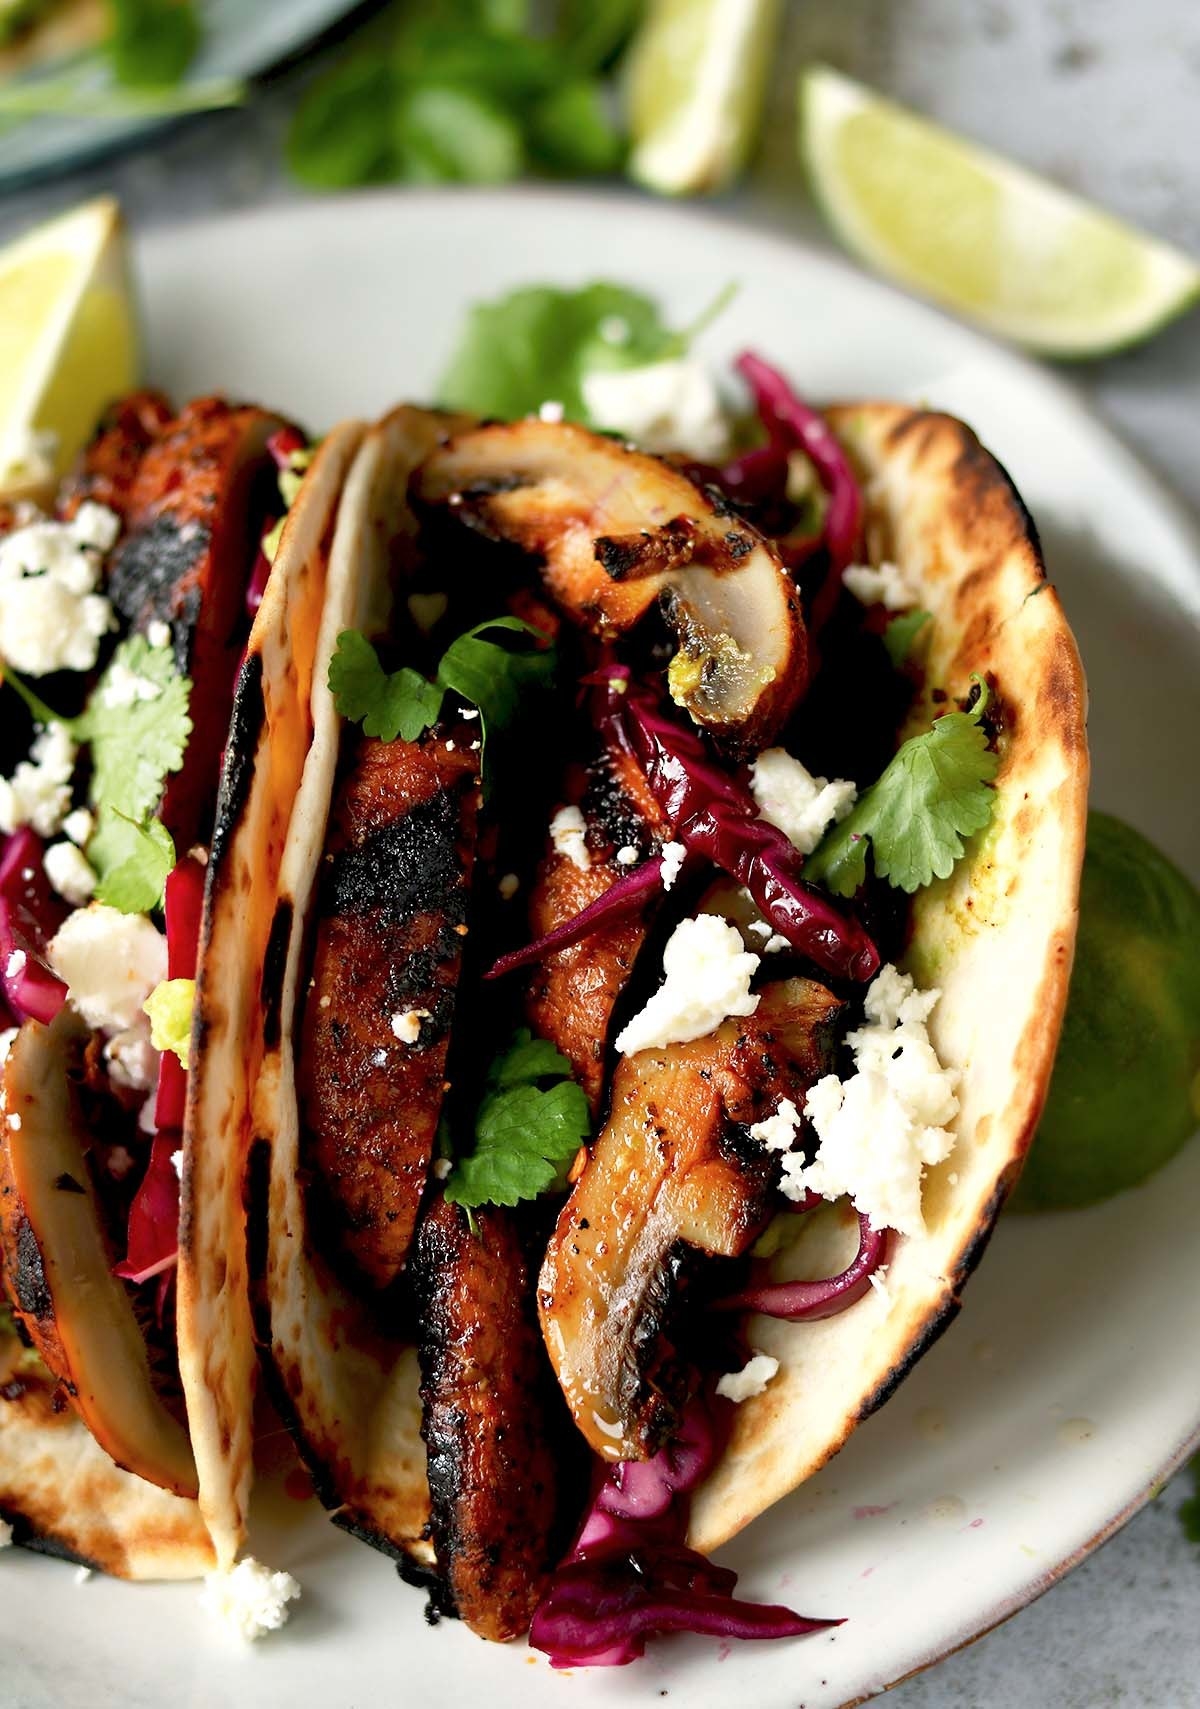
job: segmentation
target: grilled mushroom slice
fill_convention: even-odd
[[[71,1063],[88,1037],[84,1024],[65,1007],[49,1028],[27,1021],[13,1044],[4,1069],[2,1220],[5,1277],[14,1308],[47,1365],[65,1386],[72,1403],[96,1439],[117,1465],[177,1494],[195,1497],[198,1486],[188,1433],[155,1391],[144,1337],[128,1289],[113,1274],[87,1158],[87,1139],[70,1072]]]
[[[697,722],[711,728],[736,749],[761,745],[775,734],[807,685],[807,647],[798,596],[773,547],[735,513],[714,489],[700,490],[673,466],[576,426],[528,420],[463,432],[435,451],[413,478],[414,498],[426,507],[445,507],[484,536],[516,546],[540,560],[545,583],[555,600],[576,623],[606,641],[627,633],[657,603],[677,638],[680,650],[672,671],[672,692]]]
[[[678,1257],[684,1247],[732,1258],[746,1253],[770,1213],[775,1158],[740,1132],[788,1098],[801,1109],[808,1087],[829,1068],[840,1002],[822,986],[800,978],[766,986],[753,1016],[727,1021],[706,1038],[624,1058],[614,1075],[610,1116],[560,1216],[539,1276],[539,1308],[546,1347],[575,1422],[595,1452],[610,1460],[645,1459],[670,1435],[680,1400],[680,1372],[669,1338]]]
[[[473,1230],[464,1211],[438,1195],[424,1215],[418,1235],[413,1275],[419,1318],[423,1436],[427,1446],[432,1535],[439,1569],[455,1612],[481,1637],[503,1642],[526,1632],[554,1565],[558,1476],[548,1406],[553,1394],[534,1319],[533,1283],[514,1216],[500,1207],[477,1211]]]

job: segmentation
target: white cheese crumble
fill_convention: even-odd
[[[172,1153],[170,1161],[178,1177],[182,1182],[184,1159],[183,1148],[181,1146]]]
[[[37,677],[56,670],[89,671],[96,663],[101,639],[115,624],[109,599],[95,591],[100,580],[102,555],[114,544],[121,524],[114,513],[96,504],[84,503],[73,520],[63,523],[40,518],[0,539],[0,655],[15,669]]]
[[[868,1276],[868,1280],[872,1289],[884,1303],[886,1309],[890,1310],[893,1301],[887,1285],[887,1274],[889,1266],[885,1264],[880,1266]]]
[[[728,1017],[750,1015],[758,1007],[759,997],[750,993],[750,982],[759,965],[759,957],[746,951],[739,931],[717,915],[703,914],[680,922],[665,947],[663,959],[664,982],[617,1038],[616,1047],[625,1056],[706,1036]]]
[[[0,1031],[0,1067],[6,1062],[19,1031],[16,1026]]]
[[[763,750],[751,768],[751,789],[761,817],[782,831],[801,853],[808,854],[814,850],[829,825],[846,817],[854,804],[857,792],[853,782],[813,777],[802,763],[780,747]]]
[[[92,896],[96,888],[97,874],[75,843],[70,840],[51,844],[44,852],[43,867],[49,883],[56,892],[75,907],[83,906]]]
[[[115,1033],[106,1044],[104,1052],[110,1078],[115,1085],[123,1089],[146,1093],[157,1080],[160,1056],[151,1042],[150,1020],[143,1014],[131,1025]]]
[[[898,565],[888,560],[876,566],[864,565],[850,565],[843,572],[843,583],[857,600],[865,605],[882,604],[888,611],[900,611],[913,607],[917,601],[917,594]]]
[[[769,1150],[784,1152],[790,1149],[795,1140],[802,1119],[800,1111],[791,1099],[783,1099],[774,1114],[748,1128],[750,1137],[763,1145]]]
[[[153,648],[158,649],[170,646],[172,642],[172,630],[168,623],[160,619],[154,619],[147,625],[146,634],[147,643]]]
[[[119,659],[110,666],[105,676],[104,687],[100,697],[103,705],[108,708],[124,708],[139,702],[151,702],[161,697],[163,690],[160,684],[132,670]]]
[[[452,1163],[450,1159],[445,1157],[440,1157],[434,1160],[432,1167],[432,1173],[435,1179],[442,1181],[448,1178],[452,1170]]]
[[[639,852],[636,846],[626,845],[617,850],[615,857],[617,864],[624,866],[631,866],[637,862]]]
[[[300,1597],[301,1587],[290,1574],[271,1570],[249,1555],[240,1561],[231,1570],[207,1572],[201,1598],[202,1606],[229,1630],[247,1641],[252,1641],[283,1626],[289,1617],[288,1603]]]
[[[42,730],[33,743],[29,759],[19,763],[11,780],[0,780],[0,831],[10,834],[27,824],[42,837],[51,837],[59,830],[70,807],[72,778],[78,749],[64,723],[55,721]]]
[[[920,1189],[924,1167],[943,1161],[953,1148],[954,1136],[947,1128],[959,1109],[955,1089],[959,1075],[941,1065],[929,1039],[926,1022],[941,993],[935,988],[919,992],[912,978],[889,964],[882,968],[865,995],[865,1025],[847,1036],[857,1071],[844,1082],[833,1075],[825,1076],[810,1090],[804,1109],[821,1142],[813,1162],[805,1167],[801,1152],[784,1158],[782,1191],[794,1200],[811,1190],[830,1200],[848,1195],[876,1229],[891,1228],[910,1236],[924,1232]]]
[[[431,1012],[426,1009],[415,1009],[396,1013],[391,1017],[391,1029],[394,1035],[400,1042],[411,1045],[418,1042],[422,1020],[431,1018]]]
[[[61,828],[64,835],[78,847],[83,848],[91,838],[95,828],[95,816],[86,806],[72,810],[63,820]]]
[[[739,1404],[764,1392],[768,1384],[779,1370],[779,1362],[773,1356],[755,1352],[741,1371],[723,1374],[716,1385],[716,1394]]]
[[[542,421],[556,424],[563,421],[565,413],[563,402],[556,400],[547,400],[539,406],[538,415]]]
[[[585,838],[586,823],[582,812],[578,806],[564,806],[556,812],[550,823],[550,833],[552,844],[556,852],[568,859],[581,871],[590,867],[591,859]]]
[[[151,991],[167,977],[167,942],[148,917],[123,913],[101,903],[92,903],[70,915],[46,948],[51,967],[68,986],[69,999],[89,1026],[116,1033],[134,1026]]]
[[[686,849],[683,844],[675,841],[669,841],[661,848],[661,880],[664,890],[668,891],[672,888],[686,858]]]
[[[81,1566],[76,1569],[72,1582],[77,1586],[81,1586],[89,1581],[93,1574],[93,1570],[86,1566]]]
[[[654,363],[640,367],[592,372],[583,377],[582,388],[589,415],[599,426],[625,435],[649,452],[683,451],[703,460],[721,459],[729,448],[728,426],[712,376],[704,365],[688,358]]]

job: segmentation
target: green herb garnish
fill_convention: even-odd
[[[882,639],[893,667],[899,670],[907,662],[922,631],[931,620],[931,613],[922,609],[913,609],[892,617],[883,633]]]
[[[534,1039],[527,1029],[517,1031],[508,1050],[495,1060],[488,1075],[487,1088],[476,1115],[473,1152],[455,1165],[446,1185],[446,1198],[471,1210],[488,1203],[512,1206],[537,1196],[560,1179],[562,1171],[588,1136],[590,1121],[584,1090],[569,1078],[569,1062],[547,1041]]]
[[[878,780],[860,796],[847,818],[830,828],[805,864],[805,877],[844,897],[852,896],[866,880],[868,846],[872,854],[875,874],[909,894],[939,878],[946,878],[964,852],[964,838],[982,829],[990,820],[996,796],[990,784],[999,766],[980,721],[988,696],[983,686],[972,710],[948,714],[935,720],[929,732],[905,741]]]

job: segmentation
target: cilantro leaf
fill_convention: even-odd
[[[548,1041],[534,1039],[527,1029],[519,1029],[507,1051],[492,1064],[485,1093],[475,1119],[475,1150],[457,1163],[447,1183],[446,1198],[471,1210],[485,1203],[513,1205],[536,1196],[554,1183],[589,1133],[590,1119],[584,1090],[564,1075],[568,1063]],[[537,1083],[555,1077],[555,1084],[544,1088]]]
[[[87,858],[97,873],[96,899],[125,913],[147,913],[162,905],[165,883],[176,862],[176,852],[172,838],[160,820],[153,818],[140,822],[107,805],[100,812],[96,829],[87,845]]]
[[[584,375],[601,370],[637,367],[680,354],[686,341],[667,327],[653,299],[613,283],[597,282],[575,291],[545,286],[524,287],[494,301],[477,304],[470,313],[464,335],[440,385],[440,399],[446,407],[509,420],[534,412],[546,401],[560,402],[568,419],[589,423],[582,387]]]
[[[359,631],[342,631],[329,668],[328,681],[340,715],[361,724],[366,734],[390,741],[399,737],[410,742],[438,720],[445,693],[452,690],[480,711],[481,740],[510,730],[530,706],[530,697],[551,684],[558,663],[554,647],[511,647],[487,638],[491,632],[509,633],[527,641],[538,633],[518,618],[504,617],[488,620],[457,638],[445,651],[432,684],[409,666],[387,674],[373,645]]]
[[[996,794],[989,786],[997,771],[998,757],[987,748],[987,736],[979,721],[987,698],[983,696],[971,711],[951,713],[935,720],[930,731],[905,741],[875,784],[865,790],[846,819],[831,827],[805,864],[805,877],[847,898],[865,882],[868,843],[877,875],[910,894],[937,878],[947,878],[964,851],[964,838],[982,829],[990,821]]]
[[[412,742],[437,719],[443,697],[442,691],[408,666],[389,674],[382,668],[375,648],[360,632],[349,630],[342,632],[329,666],[328,683],[340,715],[361,725],[367,735],[390,741],[399,737]]]
[[[144,637],[134,635],[120,644],[90,697],[83,713],[71,724],[76,741],[90,743],[93,772],[89,798],[98,810],[109,807],[140,824],[158,805],[167,776],[181,768],[192,725],[188,710],[191,681],[177,672],[171,646],[153,647]]]
[[[192,0],[107,0],[112,29],[105,45],[118,82],[132,87],[162,87],[180,82],[200,45],[201,26]]]
[[[883,633],[883,642],[893,667],[899,669],[904,665],[911,653],[920,633],[931,619],[931,614],[926,610],[914,609],[898,615],[891,619]]]
[[[529,115],[529,150],[546,170],[564,175],[600,174],[617,170],[624,155],[624,139],[608,110],[601,85],[592,79],[584,78],[562,83],[533,106]]]

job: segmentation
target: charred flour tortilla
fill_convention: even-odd
[[[857,465],[867,503],[866,533],[870,562],[895,561],[931,618],[923,697],[913,708],[905,737],[929,726],[934,688],[965,696],[974,673],[986,677],[1001,724],[994,818],[949,877],[917,892],[904,966],[920,985],[942,989],[928,1029],[941,1062],[961,1073],[955,1149],[923,1183],[924,1237],[896,1240],[882,1295],[874,1291],[846,1312],[822,1321],[793,1324],[757,1316],[747,1325],[750,1345],[778,1359],[780,1370],[763,1393],[738,1406],[726,1452],[693,1501],[689,1542],[704,1553],[713,1550],[825,1463],[860,1421],[882,1404],[951,1320],[1031,1142],[1047,1088],[1065,1004],[1075,938],[1088,783],[1084,679],[1074,639],[1046,573],[1034,525],[1005,473],[967,428],[951,417],[885,403],[832,409],[827,417]],[[775,1262],[774,1279],[833,1274],[849,1261],[857,1244],[857,1224],[834,1207],[808,1220],[799,1241]]]
[[[415,409],[399,409],[366,436],[346,482],[331,551],[327,595],[309,687],[312,740],[279,873],[277,984],[270,994],[277,1015],[258,1074],[252,1128],[267,1147],[265,1204],[256,1192],[256,1210],[266,1218],[259,1332],[275,1393],[317,1481],[318,1493],[340,1523],[394,1554],[411,1554],[423,1565],[432,1565],[432,1548],[421,1538],[430,1512],[416,1350],[377,1332],[361,1299],[334,1276],[311,1236],[302,1179],[294,1036],[307,919],[318,875],[339,752],[341,723],[325,678],[340,633],[347,629],[377,630],[386,614],[389,575],[403,568],[403,547],[415,526],[405,498],[409,473],[430,452],[446,425],[440,417]]]
[[[179,1358],[199,1486],[199,1505],[222,1569],[231,1565],[243,1540],[252,1464],[252,1418],[257,1356],[251,1322],[243,1186],[251,1137],[251,1102],[264,1051],[279,1028],[276,990],[290,921],[276,908],[278,880],[292,810],[313,736],[310,701],[337,501],[362,433],[352,422],[324,440],[287,519],[239,676],[208,871],[197,983],[183,1155],[178,1273]]]

